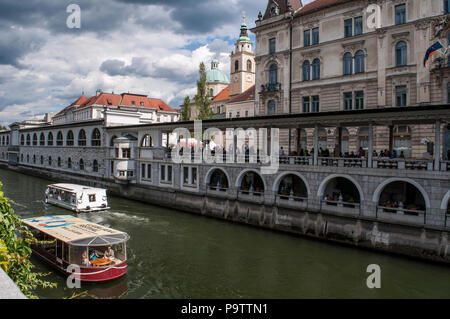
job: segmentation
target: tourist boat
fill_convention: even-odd
[[[99,282],[111,280],[125,275],[127,270],[127,261],[126,244],[129,239],[129,235],[123,232],[112,229],[81,219],[70,216],[45,216],[35,218],[23,219],[23,223],[30,228],[38,243],[31,246],[33,253],[66,275],[84,282]]]
[[[45,194],[45,201],[50,204],[74,211],[78,213],[83,212],[89,212],[107,210],[109,209],[107,199],[106,189],[87,187],[82,185],[68,184],[51,184],[53,185],[48,185]]]

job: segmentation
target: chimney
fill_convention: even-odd
[[[52,113],[46,113],[44,117],[45,124],[46,123],[50,123],[52,121],[54,114]]]
[[[101,89],[99,89],[96,91],[96,95],[97,97],[103,93]]]

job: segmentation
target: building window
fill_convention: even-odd
[[[355,94],[355,109],[358,110],[363,110],[364,108],[364,91],[356,91]]]
[[[309,113],[310,111],[310,97],[303,97],[303,113]]]
[[[359,35],[363,34],[363,17],[356,17],[354,21],[354,33],[355,35]]]
[[[395,21],[396,25],[403,24],[407,23],[406,22],[406,4],[400,4],[402,5],[397,5],[395,8]]]
[[[302,71],[303,69],[303,81],[309,81],[310,79],[310,62],[308,60],[303,62]]]
[[[161,165],[160,168],[161,168],[160,173],[160,181],[164,183],[172,183],[172,166],[170,165]]]
[[[34,132],[33,139],[33,146],[37,146],[38,142],[37,134],[35,133]]]
[[[60,130],[57,134],[57,146],[63,146],[63,135],[61,131]]]
[[[68,158],[68,164],[67,165],[70,170],[72,167],[72,162],[71,158]]]
[[[240,116],[240,111],[237,111],[236,114],[236,118],[239,118]]]
[[[239,70],[239,62],[237,59],[235,62],[235,72],[238,72]]]
[[[312,99],[312,110],[310,110],[314,113],[319,112],[320,110],[320,97],[318,96],[313,96]]]
[[[312,29],[312,44],[314,45],[319,44],[319,28],[316,28]]]
[[[278,68],[277,64],[273,64],[270,66],[269,75],[269,83],[270,87],[269,90],[274,90],[276,85],[278,82],[277,75],[278,77]]]
[[[60,157],[58,157],[57,162],[57,166],[60,167],[61,167],[61,162],[62,162]]]
[[[312,66],[312,79],[315,80],[320,79],[320,59],[317,58],[313,61]]]
[[[93,132],[92,134],[91,145],[94,146],[101,146],[101,135],[100,131],[96,128]]]
[[[47,145],[49,146],[53,146],[53,136],[52,132],[49,132],[48,134]]]
[[[52,166],[52,158],[50,155],[48,158],[48,165],[51,166]]]
[[[346,75],[351,75],[353,72],[353,58],[351,53],[349,52],[348,52],[344,54],[343,61],[343,74]]]
[[[74,144],[74,135],[72,131],[70,130],[67,135],[67,139],[66,144],[68,146],[73,146]]]
[[[395,89],[396,102],[396,106],[399,107],[405,107],[407,104],[407,87],[405,86],[397,86]]]
[[[344,21],[344,35],[347,39],[347,37],[351,37],[353,34],[352,35],[353,27],[353,21],[352,19],[348,19]]]
[[[249,113],[247,109],[245,112],[245,117],[248,117]]]
[[[347,111],[352,110],[353,108],[352,104],[353,102],[353,96],[352,92],[348,92],[344,93],[344,110]]]
[[[146,178],[146,164],[141,164],[141,178],[144,179]]]
[[[83,129],[81,130],[80,131],[78,135],[78,146],[86,146],[87,140],[85,131]]]
[[[364,55],[364,51],[360,50],[356,52],[355,57],[355,73],[363,73],[365,72],[364,59],[365,61]]]
[[[122,148],[122,158],[126,159],[130,159],[131,157],[131,149],[129,148]]]
[[[81,169],[82,171],[86,168],[85,167],[83,159],[80,159],[79,164],[80,171]]]
[[[21,146],[24,146],[25,144],[25,138],[23,134],[21,136],[21,143],[20,141]]]
[[[310,39],[311,37],[310,30],[305,30],[304,33],[304,46],[306,47],[311,45],[311,39]]]
[[[276,40],[275,38],[271,38],[270,40],[269,38],[269,54],[274,54],[276,51]]]
[[[402,41],[401,41],[396,44],[396,66],[403,66],[407,65],[407,46],[406,42]]]
[[[40,138],[40,146],[45,146],[45,137],[44,133],[41,133]]]
[[[99,170],[99,165],[97,160],[94,160],[93,163],[93,172],[98,172]]]
[[[447,85],[447,104],[450,104],[450,81]]]
[[[450,9],[450,0],[444,0],[444,14],[448,14]]]
[[[268,110],[267,114],[270,115],[274,115],[275,113],[275,109],[276,105],[274,100],[270,100],[268,103]]]
[[[149,134],[145,135],[141,142],[141,147],[151,147],[153,146],[152,142],[152,138]]]
[[[183,167],[183,185],[188,186],[197,186],[197,168],[195,167]]]
[[[249,60],[247,62],[247,70],[248,72],[252,72],[252,62],[253,61]]]

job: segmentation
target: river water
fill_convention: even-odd
[[[105,283],[89,284],[83,283],[77,293],[87,292],[79,298],[299,298],[450,298],[450,267],[374,252],[236,224],[149,205],[120,198],[109,197],[111,211],[79,215],[79,217],[116,229],[127,232],[131,237],[127,247],[129,260],[128,272],[125,277]],[[17,214],[24,218],[46,215],[66,215],[72,212],[44,204],[43,198],[46,185],[53,182],[1,169],[0,177],[5,195],[19,204],[13,206]],[[67,288],[65,278],[37,258],[31,257],[36,267],[35,271],[52,273],[45,279],[58,283],[58,289],[37,289],[36,294],[41,298],[56,298],[71,297],[75,291]],[[381,289],[369,289],[366,284],[367,266],[375,263],[381,267]]]

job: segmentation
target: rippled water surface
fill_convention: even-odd
[[[125,277],[107,283],[95,284],[83,284],[79,292],[89,292],[82,298],[450,298],[450,266],[444,266],[342,246],[230,223],[118,198],[109,197],[111,211],[78,215],[82,218],[126,232],[131,236],[128,246],[129,268]],[[46,185],[53,182],[0,169],[0,178],[6,195],[20,205],[12,207],[23,217],[70,214],[72,212],[44,204],[43,197]],[[73,296],[74,290],[66,288],[65,278],[37,258],[33,258],[37,271],[53,272],[47,279],[58,283],[58,288],[36,291],[41,298],[60,298]],[[382,289],[369,290],[366,285],[367,274],[366,269],[369,264],[381,265]]]

